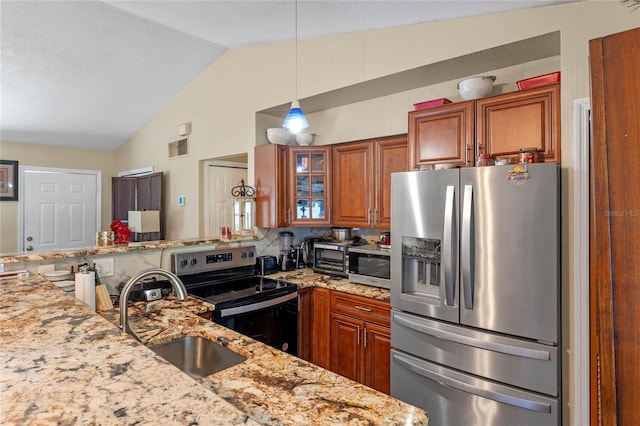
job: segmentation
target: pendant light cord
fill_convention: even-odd
[[[294,15],[295,13],[294,19],[295,25],[294,29],[295,39],[295,99],[298,100],[298,0],[295,0],[294,5],[295,5],[294,10]]]

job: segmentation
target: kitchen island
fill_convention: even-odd
[[[240,364],[196,381],[129,336],[122,334],[117,326],[118,311],[96,314],[41,277],[35,276],[24,280],[0,282],[0,335],[2,370],[0,381],[0,402],[3,424],[34,424],[53,423],[76,424],[266,424],[278,425],[297,424],[427,424],[427,416],[423,411],[197,316],[211,309],[210,305],[191,297],[183,303],[171,298],[148,303],[133,303],[130,310],[130,324],[147,346],[186,336],[201,336],[219,342],[248,359]]]

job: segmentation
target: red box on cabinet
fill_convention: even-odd
[[[451,101],[445,98],[438,98],[440,99],[436,99],[422,102],[414,104],[415,110],[420,110],[430,108],[447,104],[451,103]]]
[[[520,80],[516,82],[516,83],[519,90],[523,90],[536,87],[553,84],[560,82],[560,71],[555,72]]]

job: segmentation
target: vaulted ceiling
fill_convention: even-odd
[[[299,39],[477,15],[570,2],[575,0],[446,1],[436,0],[335,1],[331,0],[264,1],[15,1],[1,0],[0,5],[0,140],[108,150],[115,150],[201,73],[228,50],[243,46],[292,40],[296,37],[296,15]]]

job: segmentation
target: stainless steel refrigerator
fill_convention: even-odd
[[[560,276],[560,174],[557,164],[531,164],[397,173],[392,174],[391,277],[392,324],[391,329],[391,395],[426,410],[431,424],[453,426],[463,425],[538,426],[561,424]]]

